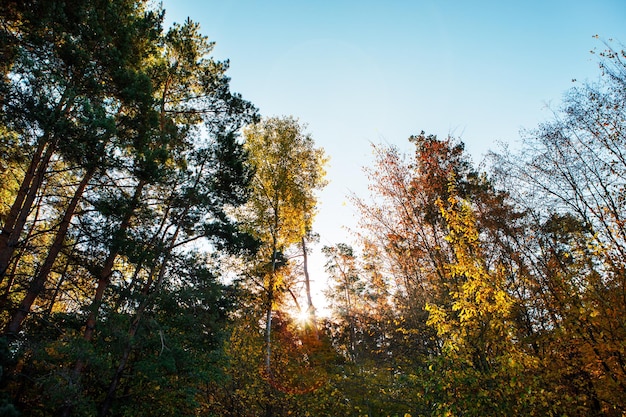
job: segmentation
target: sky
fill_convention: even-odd
[[[602,51],[610,39],[626,44],[626,0],[565,0],[487,1],[417,0],[357,1],[163,0],[167,26],[190,18],[200,24],[202,33],[216,43],[213,58],[230,61],[231,89],[256,105],[263,117],[291,115],[307,126],[307,131],[330,158],[327,174],[328,185],[319,195],[320,203],[314,229],[322,237],[312,256],[314,286],[318,291],[326,285],[321,247],[342,242],[353,243],[348,229],[356,226],[357,216],[348,196],[353,194],[367,199],[367,182],[362,168],[372,164],[371,144],[390,144],[410,153],[409,136],[423,132],[441,137],[451,135],[463,141],[475,164],[481,162],[486,152],[499,149],[499,142],[516,147],[524,130],[531,130],[550,118],[568,89],[599,77],[598,58],[589,51]]]

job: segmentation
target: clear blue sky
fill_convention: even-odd
[[[371,162],[370,143],[391,143],[409,152],[408,136],[423,131],[440,136],[452,135],[461,138],[476,162],[499,141],[515,144],[521,129],[532,129],[552,115],[548,106],[557,107],[563,94],[577,82],[596,79],[599,74],[597,59],[589,50],[602,50],[605,46],[593,35],[626,43],[626,0],[438,1],[434,0],[392,1],[261,1],[165,0],[166,24],[190,18],[200,23],[203,33],[216,43],[215,58],[230,60],[231,87],[256,105],[264,116],[293,115],[306,124],[317,144],[325,149],[331,160],[328,172],[329,185],[321,195],[321,204],[315,227],[322,237],[322,245],[350,240],[341,226],[355,226],[354,211],[345,198],[351,191],[366,197],[366,183],[361,167]],[[324,263],[318,253],[318,265]]]

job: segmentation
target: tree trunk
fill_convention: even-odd
[[[16,256],[11,260],[13,261],[12,270],[10,274],[8,274],[9,279],[6,285],[5,290],[3,294],[0,298],[0,310],[4,309],[8,310],[8,298],[15,281],[16,271],[22,257],[27,252],[26,248],[22,246]],[[28,232],[23,242],[28,242],[33,232],[34,228],[31,227]],[[39,211],[41,204],[38,204],[35,213],[34,217],[35,221],[39,218]],[[7,276],[5,273],[5,277]]]
[[[319,340],[319,337],[316,320],[316,312],[312,300],[310,281],[310,276],[308,270],[308,258],[306,246],[306,241],[304,235],[301,239],[301,242],[303,254],[303,266],[305,281],[305,286],[307,298],[307,312],[308,312],[312,328],[316,339]]]
[[[95,172],[95,168],[90,168],[84,175],[75,192],[65,212],[47,256],[36,276],[32,281],[28,290],[19,307],[13,315],[6,329],[6,334],[15,337],[19,331],[24,320],[30,312],[32,305],[41,292],[44,288],[55,261],[61,250],[74,213],[88,183]]]
[[[55,286],[54,292],[50,298],[48,306],[46,310],[45,315],[46,319],[50,317],[51,314],[57,299],[61,291],[61,289],[66,279],[67,274],[69,270],[70,264],[69,260],[64,263],[62,272],[59,274],[59,278]],[[75,242],[70,252],[70,255],[74,251],[76,244]]]
[[[0,235],[0,243],[4,244],[8,236],[12,231],[14,227],[33,179],[47,143],[45,141],[41,140],[37,147],[25,174],[15,199],[6,218],[6,220]],[[1,250],[4,247],[0,247]]]
[[[10,261],[15,251],[25,224],[38,191],[42,183],[50,160],[54,152],[54,143],[43,143],[38,146],[37,151],[26,173],[14,202],[6,219],[0,238],[0,282],[4,279]]]
[[[42,183],[51,158],[55,151],[59,138],[55,135],[51,137],[51,133],[47,131],[40,139],[30,164],[21,183],[20,188],[7,216],[5,223],[0,234],[0,284],[4,278],[9,263],[12,257],[38,191]],[[67,115],[72,107],[75,96],[66,88],[55,110],[55,117],[59,119]]]
[[[272,238],[272,257],[271,268],[268,285],[267,292],[266,321],[265,344],[266,344],[265,363],[267,376],[270,380],[272,379],[271,366],[271,335],[272,313],[272,307],[274,296],[274,291],[276,267],[278,254],[277,247],[277,239],[276,232],[278,228],[278,209],[275,207],[274,222],[274,232]]]
[[[119,253],[119,249],[113,247],[109,253],[98,276],[98,280],[96,289],[86,322],[83,338],[88,342],[92,339],[97,318],[98,311],[102,301],[106,288],[110,282],[110,279],[115,261]],[[124,235],[130,226],[130,222],[138,205],[144,187],[147,182],[144,180],[140,180],[136,187],[131,204],[120,225],[117,234],[120,238]],[[82,368],[82,364],[78,373],[79,375]]]
[[[265,364],[267,376],[271,381],[271,333],[272,311],[273,292],[271,288],[267,291],[268,297],[266,309],[266,319],[265,342],[266,346],[265,359]],[[273,286],[273,273],[270,281],[269,286]]]

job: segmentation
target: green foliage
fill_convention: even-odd
[[[257,120],[256,108],[229,89],[226,64],[210,58],[213,44],[200,34],[198,25],[189,21],[162,32],[163,11],[150,9],[146,2],[132,0],[10,3],[2,6],[3,55],[11,60],[2,64],[0,176],[13,179],[1,184],[3,230],[0,236],[2,323],[9,330],[11,359],[3,362],[2,383],[16,408],[33,415],[155,415],[195,415],[202,386],[215,378],[220,368],[214,364],[230,302],[225,299],[226,288],[217,282],[216,260],[221,256],[251,251],[250,241],[227,212],[246,201],[250,177],[238,132],[244,124]],[[195,241],[201,241],[202,254],[196,254]]]

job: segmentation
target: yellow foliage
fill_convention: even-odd
[[[247,208],[249,231],[263,242],[274,242],[279,247],[284,247],[297,242],[310,230],[314,216],[317,203],[315,192],[325,185],[325,166],[327,159],[322,148],[315,148],[313,140],[308,134],[304,134],[296,119],[288,118],[269,118],[247,128],[244,133],[246,142],[244,146],[248,154],[248,160],[255,173],[252,183],[250,201]]]

